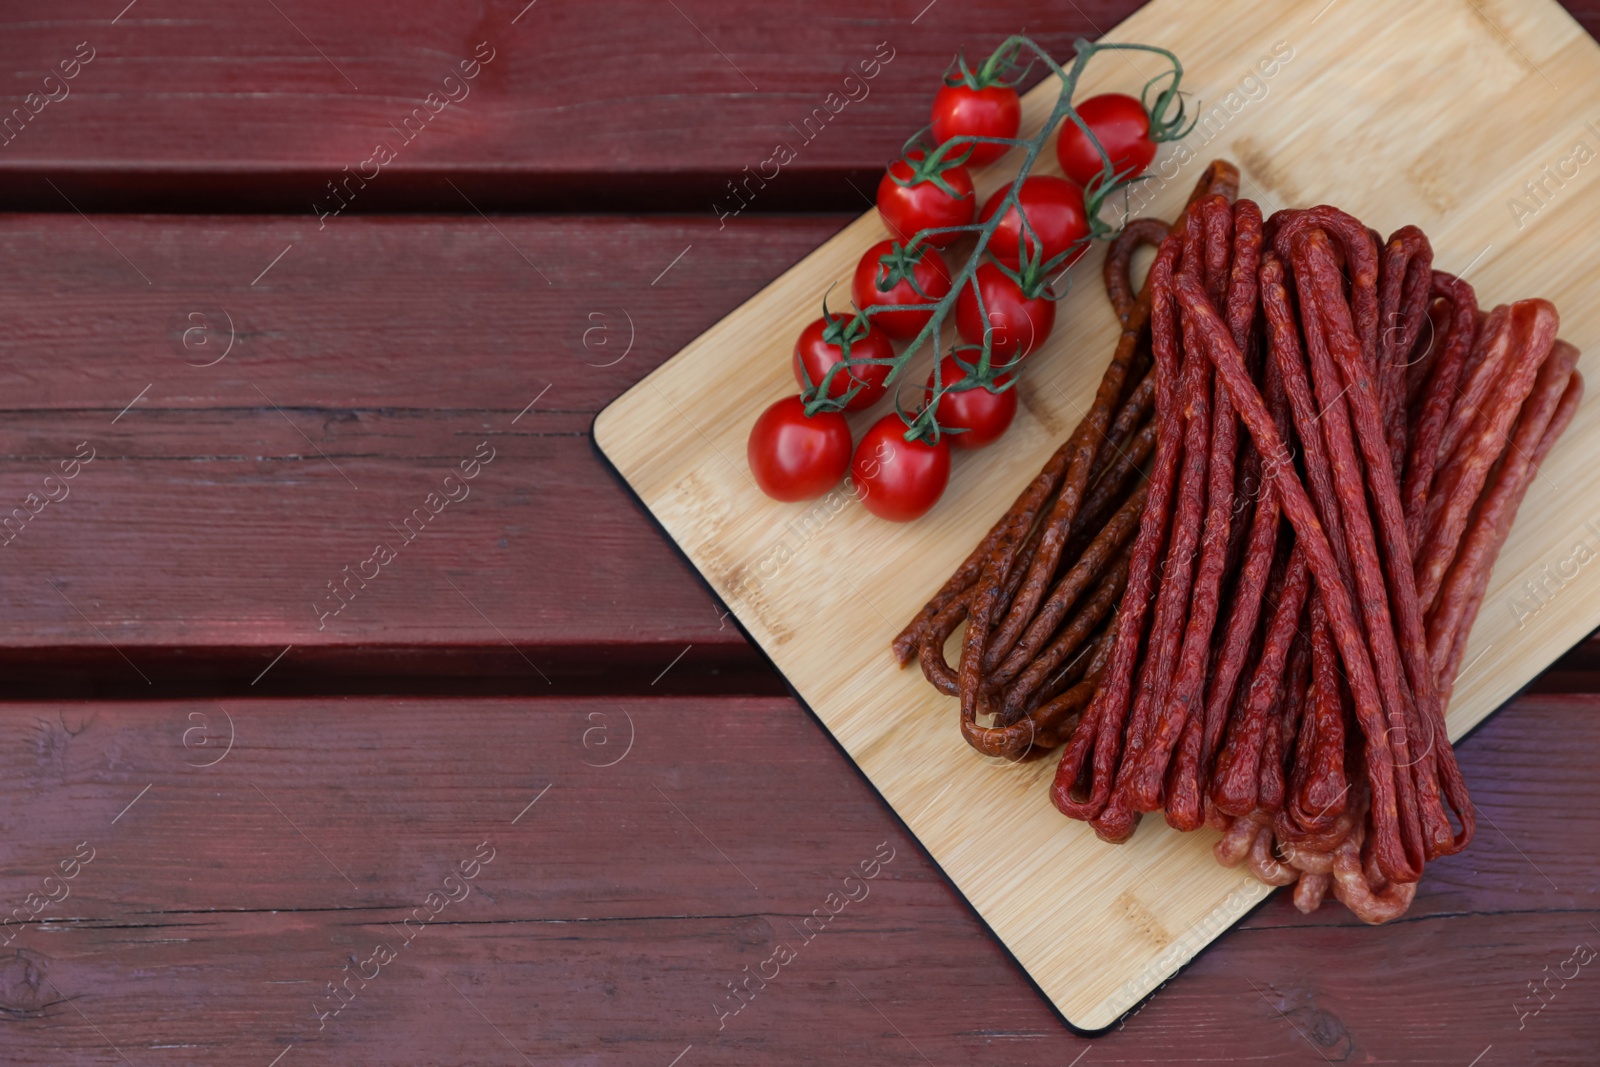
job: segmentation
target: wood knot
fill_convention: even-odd
[[[768,921],[762,916],[737,922],[732,931],[735,942],[742,945],[763,946],[771,942],[773,937],[773,929]]]
[[[0,956],[0,1016],[15,1018],[42,1018],[47,1008],[64,1000],[54,986],[45,980],[46,957],[23,949],[18,949],[8,956]]]
[[[1285,1015],[1331,1063],[1347,1062],[1354,1054],[1356,1043],[1354,1037],[1336,1015],[1322,1008],[1307,1005],[1288,1010]]]

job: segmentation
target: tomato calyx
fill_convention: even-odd
[[[879,268],[875,276],[874,283],[879,292],[886,293],[892,290],[903,281],[908,285],[916,295],[925,300],[936,299],[924,290],[916,275],[916,268],[921,262],[928,249],[920,242],[918,234],[904,245],[897,241],[892,243],[890,249],[879,257]],[[864,315],[870,309],[860,309]]]
[[[867,336],[871,328],[865,313],[860,311],[853,315],[830,312],[825,294],[822,313],[824,324],[822,340],[840,349],[841,359],[831,367],[819,382],[813,382],[803,360],[798,364],[804,387],[801,394],[805,416],[810,417],[822,412],[841,411],[869,384],[853,373],[852,367],[867,365],[892,365],[892,360],[852,358],[851,345]],[[837,396],[830,396],[834,378],[842,372],[852,380],[850,388]]]
[[[919,442],[930,445],[936,445],[942,436],[961,432],[943,427],[938,423],[934,411],[937,402],[931,398],[914,416],[908,417],[907,413],[899,409],[898,400],[896,404],[897,414],[907,426],[902,438],[909,443]],[[941,390],[934,395],[943,395]]]
[[[930,153],[921,145],[920,138],[913,138],[913,147],[908,147],[900,160],[911,172],[909,178],[903,178],[894,172],[893,165],[889,170],[890,181],[904,188],[912,188],[923,183],[931,183],[954,199],[960,200],[976,194],[955,188],[944,176],[946,172],[962,165],[960,160],[946,158],[953,141],[938,145]]]
[[[1022,363],[1021,357],[1002,364],[991,363],[988,349],[983,345],[961,344],[952,347],[947,357],[963,374],[956,381],[946,381],[943,374],[944,359],[935,363],[923,406],[913,416],[904,411],[896,397],[896,412],[907,425],[904,439],[909,442],[921,441],[935,446],[943,436],[953,436],[968,432],[965,428],[944,426],[936,419],[939,402],[946,394],[981,389],[997,395],[1013,389],[1019,379],[1012,372]],[[977,353],[974,363],[962,358],[962,353]]]
[[[826,342],[839,346],[848,359],[850,344],[867,334],[869,327],[865,319],[859,312],[852,316],[829,312],[825,302],[822,317],[826,324],[823,333],[823,338]]]
[[[951,347],[948,358],[962,371],[963,377],[947,386],[939,381],[941,367],[935,367],[934,382],[941,395],[946,392],[958,392],[981,388],[997,394],[1013,388],[1019,379],[1012,373],[1021,363],[1022,357],[1000,364],[992,363],[982,345],[962,344]],[[961,357],[963,352],[973,352],[978,354],[976,361],[971,363]]]
[[[1030,300],[1043,296],[1054,301],[1059,301],[1066,293],[1056,294],[1051,287],[1050,271],[1041,264],[1031,261],[1026,257],[1021,258],[1017,269],[1013,269],[992,255],[985,256],[985,262],[990,263],[1017,285],[1023,298]]]
[[[975,90],[980,90],[994,86],[1016,89],[1031,70],[1034,60],[1030,58],[1027,64],[1018,69],[1023,47],[1020,41],[1013,40],[1000,47],[975,69],[968,64],[962,51],[952,60],[943,77],[944,84],[951,87],[962,86]]]

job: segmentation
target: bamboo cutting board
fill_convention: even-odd
[[[1128,845],[1110,846],[1056,812],[1046,794],[1055,759],[1014,764],[979,757],[958,737],[955,703],[894,663],[889,643],[1077,423],[1110,356],[1118,330],[1099,284],[1099,250],[1074,271],[1079,290],[1060,305],[1054,336],[1031,360],[1016,424],[999,445],[956,457],[950,489],[929,516],[906,526],[879,521],[842,491],[808,504],[778,504],[759,493],[745,465],[745,438],[758,412],[795,389],[789,351],[831,283],[847,284],[860,253],[887,234],[871,212],[830,240],[599,414],[593,430],[599,447],[1071,1025],[1088,1031],[1108,1027],[1270,891],[1211,858],[1212,833],[1177,834],[1150,817]],[[1241,165],[1243,191],[1266,210],[1333,202],[1385,233],[1412,222],[1430,234],[1439,267],[1468,275],[1484,305],[1543,295],[1563,312],[1562,336],[1590,352],[1579,365],[1595,384],[1600,330],[1600,47],[1551,0],[1311,0],[1303,3],[1155,0],[1107,36],[1169,47],[1181,57],[1202,124],[1181,144],[1164,146],[1139,213],[1173,218],[1207,160],[1220,155]],[[1585,403],[1529,493],[1482,605],[1448,720],[1458,738],[1600,623],[1600,526],[1600,422],[1594,400]],[[1106,54],[1092,64],[1079,92],[1137,91],[1158,67],[1144,56]],[[1024,130],[1037,129],[1057,91],[1052,81],[1025,98]],[[978,176],[980,198],[1010,178],[1005,159]],[[885,406],[852,418],[858,435]],[[1045,152],[1038,172],[1053,172],[1053,152]]]

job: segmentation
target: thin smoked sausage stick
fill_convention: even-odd
[[[1104,637],[1107,628],[1102,626],[1120,598],[1122,589],[1125,585],[1127,552],[1123,551],[1101,581],[1113,583],[1115,590],[1105,611],[1080,609],[1063,630],[1060,641],[1078,643],[1077,632],[1088,635],[1075,652],[1029,699],[1018,718],[1035,713],[1039,707],[1067,690],[1084,677],[1090,665],[1090,659]],[[997,718],[996,725],[1004,725],[1003,721]]]
[[[1086,821],[1100,814],[1107,803],[1119,759],[1134,670],[1150,606],[1156,564],[1166,540],[1167,518],[1179,461],[1181,413],[1177,404],[1178,353],[1176,313],[1172,277],[1185,238],[1174,232],[1161,246],[1146,282],[1151,294],[1152,349],[1157,386],[1154,417],[1159,421],[1156,451],[1147,485],[1147,502],[1130,555],[1128,580],[1117,620],[1116,636],[1094,697],[1063,753],[1051,790],[1052,800],[1063,814]],[[1087,795],[1081,800],[1073,795],[1086,774]]]
[[[1128,553],[1124,552],[1105,573],[1098,587],[1067,627],[1064,637],[1082,646],[1079,656],[1090,656],[1085,679],[1017,719],[990,727],[978,726],[975,716],[961,718],[961,735],[974,748],[985,755],[1018,758],[1032,747],[1053,747],[1060,742],[1059,734],[1068,716],[1086,704],[1092,695],[1104,662],[1103,648],[1107,643],[1106,636],[1094,639],[1087,636],[1103,622],[1122,594],[1126,578]]]
[[[923,639],[917,650],[921,667],[926,678],[938,691],[947,695],[959,695],[959,684],[956,672],[950,668],[944,657],[944,645],[955,628],[967,617],[974,588],[970,586],[955,595],[929,623],[923,633]],[[1015,566],[1007,576],[1002,591],[1002,599],[1009,599],[1022,579],[1024,569]],[[1031,558],[1043,529],[1036,527],[1018,558],[1025,562]]]
[[[1133,535],[1145,504],[1145,491],[1142,487],[1134,493],[1102,529],[1074,566],[1061,578],[1023,642],[999,669],[989,675],[987,680],[994,685],[1004,685],[1018,677],[1018,687],[1008,693],[1003,714],[1013,713],[1032,691],[1038,687],[1070,652],[1054,646],[1047,652],[1040,651],[1056,632],[1060,624],[1077,600],[1099,577]]]
[[[947,695],[959,695],[959,684],[956,673],[944,659],[944,646],[954,628],[967,618],[974,590],[970,585],[953,597],[929,623],[923,633],[923,639],[917,650],[921,667],[925,677],[937,690]],[[1007,577],[1002,592],[1002,597],[1008,597],[1021,579],[1021,570],[1015,567]],[[1041,531],[1036,529],[1022,549],[1019,557],[1024,560],[1030,559]]]
[[[1403,475],[1407,449],[1406,418],[1406,376],[1408,359],[1427,316],[1432,278],[1432,248],[1425,234],[1415,226],[1405,226],[1395,232],[1383,248],[1379,281],[1380,340],[1378,357],[1379,407],[1391,449],[1391,464],[1397,478]]]
[[[1261,656],[1246,692],[1241,710],[1230,724],[1226,742],[1218,755],[1209,793],[1218,811],[1237,817],[1247,816],[1256,808],[1261,775],[1261,756],[1267,730],[1277,728],[1271,720],[1285,692],[1284,676],[1309,586],[1309,577],[1304,550],[1297,544],[1291,555],[1277,604],[1271,616]]]
[[[1162,571],[1143,670],[1140,675],[1126,743],[1127,748],[1115,785],[1116,826],[1096,827],[1115,840],[1136,810],[1128,804],[1126,777],[1136,768],[1158,711],[1163,709],[1175,670],[1192,587],[1196,550],[1200,537],[1211,432],[1211,369],[1191,338],[1185,335],[1179,402],[1184,415],[1183,456],[1172,517],[1170,539]],[[1181,270],[1200,277],[1203,270],[1208,292],[1218,291],[1226,252],[1218,219],[1224,216],[1231,231],[1231,210],[1222,198],[1208,198],[1189,213]]]
[[[1510,305],[1499,305],[1486,315],[1479,311],[1473,346],[1467,357],[1455,395],[1450,397],[1450,413],[1440,437],[1436,468],[1441,467],[1454,455],[1487,402],[1511,355],[1513,336]]]
[[[1273,217],[1280,225],[1268,224],[1268,231],[1281,258],[1290,259],[1293,247],[1300,235],[1314,229],[1324,230],[1330,239],[1337,241],[1349,279],[1351,316],[1366,366],[1376,368],[1379,360],[1379,303],[1378,284],[1379,264],[1376,239],[1373,233],[1346,212],[1326,204],[1307,209],[1279,211]]]
[[[1477,330],[1477,302],[1472,288],[1457,277],[1435,270],[1432,275],[1432,294],[1444,300],[1450,312],[1449,326],[1427,378],[1420,410],[1417,416],[1404,477],[1404,501],[1408,539],[1414,550],[1420,548],[1424,511],[1439,461],[1443,433],[1454,401],[1464,365],[1475,341]]]
[[[1504,372],[1495,384],[1494,393],[1448,463],[1439,470],[1435,492],[1427,506],[1427,536],[1417,558],[1416,581],[1423,608],[1431,609],[1449,564],[1453,560],[1472,509],[1496,459],[1504,449],[1512,423],[1554,344],[1559,318],[1555,308],[1545,300],[1534,299],[1512,304],[1510,319],[1515,337]]]
[[[1269,326],[1270,351],[1278,366],[1293,421],[1303,447],[1307,484],[1320,521],[1328,534],[1344,583],[1353,588],[1352,569],[1325,439],[1324,418],[1336,418],[1343,414],[1342,397],[1324,409],[1318,408],[1310,383],[1305,355],[1300,342],[1300,327],[1286,293],[1284,263],[1276,252],[1269,252],[1263,257],[1261,293],[1265,318]],[[1287,454],[1277,461],[1292,465],[1294,456]]]
[[[1292,644],[1281,701],[1281,714],[1270,720],[1261,751],[1256,813],[1275,817],[1284,807],[1286,790],[1285,753],[1297,736],[1308,693],[1311,655],[1309,639],[1301,628]]]
[[[1117,622],[1114,617],[1111,623],[1085,652],[1091,656],[1084,678],[1028,715],[1028,721],[1033,723],[1033,746],[1040,749],[1051,749],[1060,744],[1063,737],[1073,730],[1081,717],[1081,711],[1090,701],[1096,691],[1114,639]]]
[[[1196,548],[1200,536],[1211,430],[1211,367],[1195,350],[1196,341],[1184,335],[1179,403],[1183,413],[1182,460],[1168,546],[1163,564],[1144,662],[1141,667],[1122,757],[1107,806],[1090,822],[1098,835],[1110,841],[1126,840],[1137,824],[1140,810],[1131,803],[1129,780],[1141,762],[1140,757],[1174,675],[1194,571]],[[1220,295],[1226,278],[1233,212],[1222,197],[1210,197],[1191,207],[1186,217],[1181,270],[1203,278],[1208,292]]]
[[[1082,529],[1091,508],[1104,509],[1110,501],[1110,496],[1125,486],[1137,463],[1128,449],[1137,439],[1134,429],[1149,411],[1155,396],[1155,384],[1147,373],[1130,393],[1097,446],[1090,472],[1090,495],[1078,509],[1067,533]],[[984,652],[983,670],[992,670],[1016,640],[1026,619],[1010,622],[1014,594],[1023,581],[1039,581],[1034,572],[1034,564],[1046,533],[1050,533],[1054,518],[1047,518],[1030,533],[1030,549],[1026,556],[1010,562],[1010,573],[1015,575],[1000,601],[1009,615],[992,636]],[[1050,504],[1053,517],[1060,500],[1059,496],[1041,503]],[[1057,456],[1069,456],[1067,445],[1063,445]],[[1028,518],[1031,523],[1040,511],[1036,506]],[[1133,357],[1138,359],[1139,349],[1134,346]],[[1062,487],[1061,479],[1051,493]],[[913,629],[908,626],[902,637]]]
[[[1564,402],[1575,406],[1582,389],[1581,378],[1573,377],[1578,351],[1566,342],[1557,341],[1539,373],[1532,391],[1524,404],[1502,464],[1479,506],[1428,623],[1428,645],[1432,667],[1444,687],[1446,662],[1481,576],[1488,573],[1523,496],[1537,474],[1539,464],[1554,441],[1549,431],[1559,434],[1564,425],[1555,425],[1555,415]],[[1574,380],[1577,386],[1572,401],[1565,401]]]
[[[1358,720],[1363,728],[1369,781],[1372,790],[1374,855],[1378,870],[1392,882],[1415,882],[1420,876],[1424,858],[1409,851],[1401,833],[1396,767],[1391,750],[1385,739],[1386,722],[1373,667],[1348,589],[1344,586],[1335,557],[1303,486],[1288,463],[1280,462],[1271,468],[1271,482],[1305,552],[1309,567],[1328,608],[1330,620],[1351,685]],[[1206,352],[1227,384],[1230,401],[1267,457],[1286,457],[1288,448],[1278,433],[1259,391],[1246,373],[1243,359],[1215,308],[1195,280],[1182,275],[1171,280],[1179,306],[1201,324]],[[1063,789],[1059,771],[1053,791],[1058,800]]]
[[[1146,372],[1113,421],[1107,438],[1119,449],[1126,449],[1136,431],[1138,424],[1146,419],[1153,405],[1155,386],[1154,378]]]
[[[1443,347],[1443,340],[1449,331],[1452,312],[1451,306],[1430,288],[1426,328],[1418,338],[1406,368],[1406,400],[1408,424],[1408,456],[1414,437],[1421,396]],[[1431,273],[1436,279],[1442,272],[1435,270]]]
[[[1056,490],[1065,474],[1070,456],[1069,441],[1062,445],[945,584],[895,639],[892,647],[898,663],[903,666],[909,663],[934,619],[943,612],[976,581],[1002,537],[1019,521],[1025,520],[1031,525],[1034,516]]]
[[[997,630],[985,652],[982,669],[987,684],[992,687],[1010,682],[1028,663],[1053,634],[1078,597],[1096,579],[1137,523],[1142,497],[1137,490],[1116,511],[1110,521],[1084,528],[1084,534],[1092,532],[1094,537],[1077,556],[1077,560],[1050,589],[1048,597],[1041,603],[1026,631],[1016,639]],[[1032,577],[1031,566],[1028,571],[1015,571],[1004,601],[1011,601],[1015,588]],[[1141,501],[1130,513],[1129,503],[1135,496]],[[1034,535],[1042,540],[1047,529],[1040,527]]]
[[[1217,381],[1208,466],[1207,510],[1190,606],[1174,677],[1133,777],[1129,779],[1129,798],[1136,811],[1155,811],[1161,804],[1161,789],[1171,757],[1191,716],[1202,718],[1212,634],[1220,609],[1221,588],[1230,537],[1238,437],[1238,420],[1227,400],[1225,386]],[[1262,247],[1262,215],[1253,201],[1238,201],[1233,210],[1234,238],[1226,297],[1230,331],[1241,352],[1247,347],[1254,323],[1258,294],[1257,274]],[[1204,359],[1198,352],[1189,358]]]
[[[949,636],[966,617],[970,599],[970,584],[946,598],[942,592],[932,603],[940,604],[939,611],[924,623],[922,615],[903,631],[895,646],[898,653],[900,639],[920,633],[918,644],[911,649],[919,658],[925,676],[942,694],[957,695],[959,691],[956,674],[944,660],[944,646]],[[1125,488],[1129,476],[1148,453],[1148,448],[1141,449],[1142,434],[1135,436],[1127,453],[1102,472],[1102,480],[1084,506],[1103,510],[1116,502],[1115,491],[1119,486]],[[1008,603],[1025,575],[1027,562],[1031,560],[1044,531],[1043,526],[1036,526],[1018,558],[1020,565],[1011,567],[1001,599]],[[1118,416],[1118,422],[1131,425],[1150,403],[1154,382],[1147,391],[1141,383]],[[998,525],[981,547],[993,548],[1000,529]],[[1079,555],[1089,547],[1082,543]],[[1104,517],[1101,513],[1099,525],[1104,527]],[[1095,528],[1092,533],[1096,536],[1102,531]]]
[[[1412,552],[1406,536],[1404,513],[1383,417],[1377,406],[1371,373],[1360,363],[1352,327],[1338,299],[1323,299],[1337,281],[1337,269],[1314,231],[1306,236],[1303,247],[1310,274],[1318,279],[1316,309],[1327,332],[1328,345],[1347,391],[1357,440],[1368,472],[1367,483],[1376,516],[1392,613],[1398,624],[1399,652],[1412,693],[1424,751],[1415,760],[1419,782],[1419,805],[1430,859],[1460,851],[1471,839],[1474,821],[1470,802],[1446,736],[1443,712],[1437,698],[1434,671],[1428,660],[1424,622],[1412,571]],[[1435,798],[1440,782],[1463,827],[1459,837],[1452,831]],[[1373,644],[1374,654],[1389,652],[1386,645]]]
[[[904,667],[925,642],[928,629],[935,619],[976,582],[1002,538],[1019,523],[1025,522],[1030,530],[1039,510],[1050,502],[1066,473],[1074,439],[1070,438],[1057,449],[1046,464],[929,602],[897,636],[892,647],[898,663]]]
[[[1264,596],[1277,552],[1281,514],[1275,493],[1265,491],[1259,464],[1256,469],[1256,502],[1225,629],[1209,676],[1203,716],[1191,716],[1180,742],[1167,782],[1165,816],[1170,825],[1185,832],[1204,825],[1203,773],[1208,776],[1235,699],[1238,681],[1250,659]],[[1268,359],[1264,367],[1266,400],[1280,433],[1287,436],[1290,426],[1288,404],[1275,361]]]
[[[1072,441],[1070,437],[1052,456],[1041,471],[992,527],[985,537],[922,610],[896,637],[892,647],[898,663],[904,667],[925,643],[929,627],[960,595],[975,583],[1003,535],[1017,523],[1024,520],[1031,526],[1040,508],[1049,503],[1066,473]],[[1117,416],[1112,433],[1118,433],[1117,427],[1135,424],[1149,408],[1151,391],[1144,389],[1142,381]],[[943,640],[936,642],[941,658]],[[925,663],[927,656],[925,647],[923,657]]]
[[[1006,617],[1021,616],[1023,624],[1031,617],[1054,572],[1084,494],[1095,459],[1121,393],[1136,344],[1121,344],[1103,376],[1092,406],[1069,441],[1069,462],[1036,553]],[[985,566],[972,597],[957,675],[963,720],[975,714],[982,685],[982,669],[992,626],[1002,607],[999,593],[1010,563],[1008,548],[1026,532],[1026,524],[1015,523],[1000,539]]]
[[[1301,840],[1327,830],[1345,810],[1350,789],[1344,766],[1345,751],[1344,712],[1335,645],[1320,596],[1313,597],[1311,608],[1311,638],[1313,681],[1302,723],[1284,810],[1275,822],[1276,835],[1286,840]]]
[[[1066,660],[1069,667],[1092,649],[1091,635],[1103,624],[1121,596],[1125,587],[1129,552],[1123,549],[1103,573],[1095,590],[1074,615],[1048,651],[1057,665]],[[1020,714],[1013,716],[1010,721],[1032,713],[1033,709],[1044,702],[1043,692],[1052,683],[1048,682],[1029,694]],[[1072,661],[1067,659],[1075,653]]]
[[[1109,300],[1123,328],[1128,329],[1137,312],[1139,297],[1135,294],[1131,279],[1132,257],[1140,247],[1159,246],[1172,228],[1162,220],[1154,218],[1142,218],[1128,222],[1120,233],[1110,242],[1103,266],[1103,277]],[[1148,316],[1148,305],[1143,315]]]
[[[1037,551],[1026,565],[1026,572],[1017,593],[1002,599],[1004,613],[986,641],[980,673],[991,671],[1006,657],[1034,617],[1046,589],[1059,566],[1072,531],[1081,525],[1089,482],[1116,467],[1126,454],[1110,459],[1111,452],[1122,452],[1117,442],[1123,428],[1144,415],[1153,396],[1142,381],[1136,385],[1108,429],[1105,414],[1115,404],[1132,363],[1142,354],[1143,333],[1125,330],[1094,404],[1073,435],[1094,435],[1088,469],[1080,474],[1077,466],[1071,467],[1044,522]],[[1146,322],[1148,318],[1136,303],[1124,320]],[[1112,373],[1122,365],[1115,389],[1107,391]]]
[[[1496,541],[1491,551],[1487,552],[1485,564],[1479,569],[1475,588],[1455,632],[1454,642],[1442,673],[1441,690],[1447,700],[1458,673],[1470,631],[1479,609],[1489,580],[1489,567],[1509,532],[1516,507],[1509,506],[1495,535]],[[1533,467],[1538,467],[1571,420],[1582,397],[1584,386],[1582,375],[1574,369],[1565,393],[1533,458]]]
[[[1141,474],[1143,466],[1154,450],[1157,426],[1153,420],[1139,429],[1113,463],[1105,469],[1086,499],[1066,550],[1066,559],[1079,556],[1092,538],[1126,498],[1130,482]],[[1029,630],[1038,623],[1037,615]]]
[[[1353,567],[1354,585],[1388,725],[1384,734],[1397,766],[1410,771],[1398,785],[1399,826],[1409,854],[1427,855],[1426,831],[1437,831],[1440,823],[1449,829],[1436,798],[1437,784],[1432,775],[1416,770],[1411,751],[1412,739],[1424,736],[1420,719],[1406,683],[1367,495],[1349,416],[1360,390],[1343,386],[1335,354],[1339,344],[1328,325],[1333,305],[1340,303],[1337,266],[1326,276],[1332,253],[1326,232],[1316,229],[1301,229],[1292,247],[1309,363],[1318,400],[1326,409],[1323,425]],[[1430,785],[1434,792],[1418,795],[1417,781]],[[1345,358],[1361,362],[1361,355],[1345,353]],[[1368,478],[1375,478],[1378,472],[1369,468]]]

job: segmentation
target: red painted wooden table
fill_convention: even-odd
[[[881,164],[923,116],[930,86],[956,49],[1022,26],[1058,51],[1121,20],[1132,2],[816,4],[752,8],[698,1],[335,4],[64,0],[0,15],[4,110],[24,108],[0,136],[0,393],[0,512],[20,507],[62,457],[87,457],[68,494],[5,531],[0,611],[1,825],[0,1063],[23,1064],[615,1063],[659,1067],[746,1063],[1068,1064],[1201,1062],[1593,1063],[1600,1054],[1600,977],[1543,980],[1600,937],[1599,645],[1580,646],[1460,748],[1483,825],[1471,851],[1432,866],[1406,919],[1370,930],[1332,906],[1306,918],[1275,896],[1116,1028],[1094,1040],[1071,1034],[604,468],[587,437],[593,413],[862,210]],[[769,156],[772,140],[885,41],[894,58],[740,215],[719,219],[728,183]],[[714,1006],[853,870],[876,869],[868,897],[847,907],[735,1016]],[[1569,5],[1592,33],[1600,8]]]

